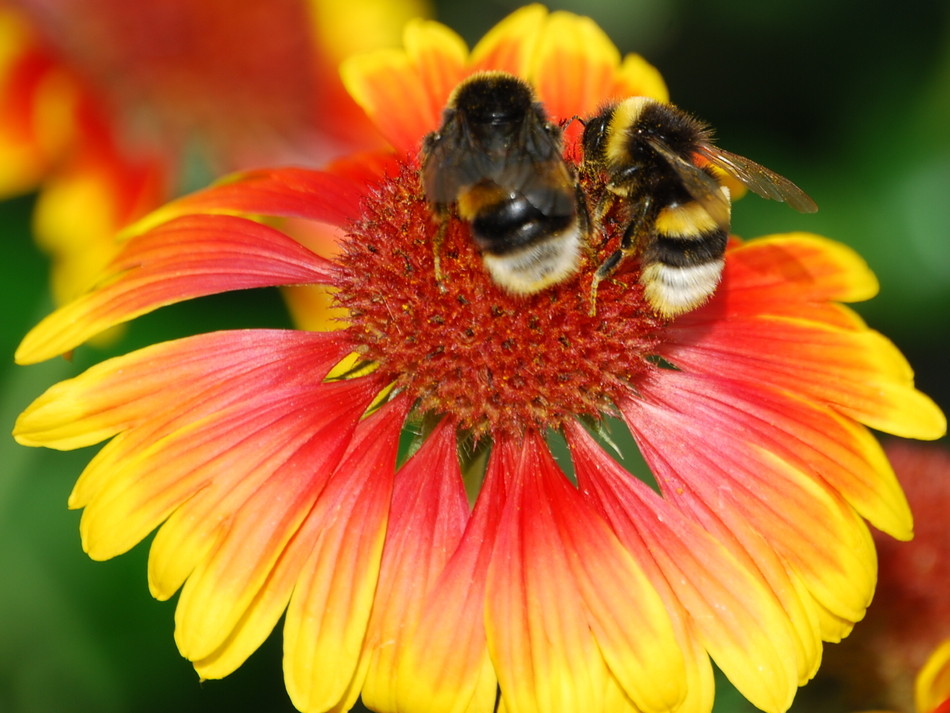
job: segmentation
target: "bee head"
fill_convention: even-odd
[[[613,114],[614,107],[610,106],[605,109],[594,117],[582,122],[584,126],[582,138],[582,144],[585,160],[598,165],[606,159],[606,145],[608,137],[608,130]]]
[[[487,72],[474,75],[458,86],[450,103],[471,127],[482,127],[503,128],[507,125],[516,126],[522,123],[535,102],[531,89],[525,82],[512,75],[501,72]]]

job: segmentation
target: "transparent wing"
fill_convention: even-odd
[[[817,205],[807,194],[791,181],[755,162],[749,159],[708,144],[703,144],[698,152],[712,163],[736,178],[758,195],[768,199],[784,202],[801,213],[812,213],[817,211]]]
[[[456,118],[446,123],[439,131],[426,139],[423,150],[422,165],[422,173],[424,188],[429,201],[436,204],[447,205],[455,202],[461,189],[465,186],[469,186],[490,175],[493,169],[492,161],[486,153],[473,147],[473,138]]]
[[[491,182],[501,190],[522,195],[545,215],[569,215],[576,211],[572,177],[561,153],[560,132],[550,130],[535,114],[528,114],[515,136],[500,146],[488,146],[462,122],[456,119],[445,124],[434,138],[427,140],[423,155],[422,173],[424,186],[428,199],[434,203],[447,205],[455,202],[461,190],[483,182]]]
[[[658,154],[664,158],[677,175],[690,195],[698,202],[721,229],[728,232],[730,225],[730,200],[723,194],[720,183],[704,171],[672,150],[662,141],[654,137],[645,137],[645,139]]]

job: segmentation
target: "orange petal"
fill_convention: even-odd
[[[827,303],[830,299],[863,299],[875,293],[877,283],[864,264],[851,250],[820,238],[796,234],[752,241],[728,253],[723,286],[707,305],[670,325],[671,343],[663,356],[680,368],[768,384],[807,396],[873,428],[907,437],[934,439],[946,433],[946,418],[929,398],[913,388],[913,371],[894,345],[843,307]]]
[[[424,613],[424,604],[452,554],[459,545],[470,512],[457,459],[454,425],[444,419],[415,454],[397,473],[377,592],[364,646],[364,654],[369,660],[361,699],[367,707],[380,712],[397,710],[399,652],[405,632],[414,631]],[[413,676],[411,683],[417,686],[424,682]],[[435,696],[438,692],[430,691],[428,696]]]
[[[771,398],[768,388],[750,388],[729,380],[667,370],[645,390],[643,399],[630,399],[620,407],[665,495],[694,516],[715,534],[721,528],[767,541],[791,573],[801,579],[810,597],[836,615],[851,622],[861,619],[872,594],[876,575],[876,557],[868,529],[850,506],[803,464],[816,456],[809,443],[760,421],[755,407],[759,392],[764,400]],[[807,424],[809,415],[806,411],[799,420]],[[690,444],[703,443],[703,449]]]
[[[603,519],[590,508],[576,488],[572,488],[543,447],[538,470],[541,478],[538,504],[549,502],[563,549],[575,555],[568,558],[568,570],[573,576],[586,609],[590,627],[612,675],[624,691],[640,710],[671,710],[679,708],[687,693],[685,671],[679,642],[674,635],[670,616],[682,614],[678,606],[670,612],[637,561],[630,556]],[[658,681],[669,681],[672,685],[662,686]]]
[[[321,389],[323,398],[306,400],[299,395],[283,399],[269,395],[273,410],[282,414],[272,422],[265,414],[253,414],[251,429],[219,417],[204,429],[218,431],[223,435],[211,442],[213,434],[188,433],[163,439],[162,463],[147,476],[169,481],[162,469],[176,467],[199,484],[156,536],[151,552],[150,573],[156,594],[165,595],[187,574],[176,612],[176,639],[183,656],[196,661],[218,651],[233,631],[308,516],[352,438],[354,427],[374,394],[358,385],[348,384],[341,388]],[[179,441],[197,441],[190,461],[175,456],[186,451]],[[211,451],[218,440],[222,447]],[[230,436],[231,448],[225,449]]]
[[[68,450],[94,444],[132,427],[178,417],[187,402],[194,408],[205,399],[217,399],[213,407],[218,408],[258,395],[263,388],[288,383],[299,383],[299,379],[287,381],[287,374],[306,374],[309,379],[319,381],[351,348],[339,336],[286,330],[240,330],[206,334],[151,346],[98,364],[77,377],[53,385],[21,414],[14,429],[14,435],[21,444]],[[86,502],[81,479],[71,500],[71,507],[82,507]]]
[[[584,504],[579,493],[569,485],[539,436],[528,435],[523,443],[496,443],[496,448],[518,448],[513,471],[508,475],[511,486],[489,572],[486,618],[489,645],[504,696],[510,711],[549,711],[604,710],[604,694],[613,677],[641,711],[673,711],[685,698],[683,659],[661,599],[600,517]]]
[[[858,253],[846,245],[811,233],[798,232],[763,237],[743,243],[730,250],[727,268],[730,294],[727,301],[731,311],[757,313],[763,311],[773,314],[785,307],[798,306],[802,303],[855,302],[869,299],[877,294],[879,287],[877,279]]]
[[[419,150],[421,138],[438,127],[442,111],[451,91],[465,75],[467,48],[461,38],[447,27],[435,22],[418,19],[407,24],[404,34],[404,50],[386,49],[349,58],[341,64],[341,76],[348,91],[399,153],[413,153]]]
[[[498,514],[503,506],[505,476],[510,454],[492,455],[473,513],[467,524],[460,543],[422,603],[419,624],[404,631],[397,650],[396,671],[395,710],[419,713],[489,713],[495,702],[497,682],[487,648],[484,619],[486,576],[498,528]]]
[[[921,713],[945,713],[950,707],[950,661],[950,638],[941,644],[932,654],[920,672],[915,683],[915,699],[917,711]]]
[[[472,50],[471,62],[474,70],[498,70],[521,76],[526,77],[541,33],[548,16],[548,11],[542,4],[531,4],[520,8],[511,13],[487,32]]]
[[[359,686],[357,675],[363,642],[375,593],[392,492],[397,447],[407,404],[392,402],[361,425],[348,453],[333,474],[307,520],[299,537],[313,537],[312,551],[302,570],[290,600],[284,626],[284,670],[287,689],[296,707],[301,710],[327,710],[335,706],[353,705]]]
[[[529,466],[536,466],[538,446],[527,441],[514,456],[514,469],[506,474],[512,488],[502,513],[499,532],[489,571],[486,622],[489,647],[509,713],[557,713],[582,710],[601,711],[604,704],[604,692],[610,675],[587,621],[580,594],[569,570],[568,559],[551,519],[550,504],[539,501],[535,480],[539,477]],[[515,450],[514,443],[495,443],[496,450]]]
[[[45,180],[34,210],[34,232],[37,244],[53,258],[53,293],[58,304],[74,298],[91,285],[98,274],[118,252],[119,244],[114,235],[120,228],[162,202],[167,190],[164,160],[146,155],[133,160],[116,154],[114,147],[87,146]]]
[[[808,645],[800,644],[781,603],[750,558],[727,547],[611,459],[579,426],[573,426],[568,434],[579,487],[593,499],[623,543],[650,576],[659,592],[667,598],[669,611],[688,611],[687,635],[704,660],[689,669],[692,679],[684,709],[700,711],[711,702],[713,691],[703,646],[742,694],[763,711],[784,711],[790,704],[801,678],[811,677],[820,659],[820,647],[815,639]]]
[[[561,11],[550,13],[541,5],[534,4],[518,9],[491,29],[472,50],[472,64],[475,69],[505,71],[527,78],[536,88],[538,96],[551,116],[556,120],[590,115],[606,102],[634,95],[648,95],[666,101],[668,94],[658,71],[636,55],[630,55],[621,62],[620,53],[606,34],[590,18]]]
[[[212,186],[177,199],[154,211],[125,230],[126,235],[143,233],[175,218],[198,213],[291,217],[334,224],[340,226],[346,225],[360,214],[360,202],[367,189],[367,184],[379,180],[392,165],[392,156],[387,153],[370,153],[361,155],[346,162],[337,162],[325,171],[294,168],[263,169],[230,175]]]
[[[266,579],[258,590],[226,640],[211,654],[194,662],[195,668],[203,678],[220,678],[231,673],[241,665],[251,653],[257,649],[274,628],[287,606],[292,592],[319,537],[319,522],[315,524],[308,518],[283,550],[273,566],[267,573]],[[397,409],[405,413],[405,406],[400,404]],[[364,430],[372,427],[364,425],[359,428]],[[361,442],[358,436],[354,443]]]
[[[942,437],[946,430],[946,419],[932,400],[913,387],[913,373],[908,363],[891,342],[877,332],[867,329],[858,331],[799,319],[762,315],[758,317],[718,320],[710,330],[696,320],[674,327],[675,341],[663,356],[680,368],[758,382],[795,392],[832,407],[847,416],[879,430],[907,437],[931,439]]]
[[[554,12],[548,17],[533,55],[527,74],[537,88],[538,95],[550,114],[557,119],[590,115],[610,97],[609,91],[620,63],[620,53],[603,30],[592,19],[565,12]]]
[[[793,392],[762,385],[750,386],[745,375],[742,380],[727,385],[730,400],[743,411],[741,437],[759,442],[804,473],[808,473],[837,493],[876,527],[899,539],[909,539],[912,534],[912,516],[904,494],[890,465],[878,442],[867,429],[850,419],[840,415],[836,409],[800,396]],[[695,394],[691,385],[689,391]]]
[[[128,241],[103,277],[102,286],[66,305],[44,319],[25,337],[15,355],[19,363],[37,362],[68,351],[104,330],[161,307],[196,297],[246,288],[331,281],[331,264],[277,230],[246,219],[223,215],[194,215],[176,219]]]
[[[647,96],[662,102],[669,102],[669,94],[666,84],[658,70],[638,54],[627,54],[622,61],[614,87],[606,94],[605,98],[620,100],[631,96]]]
[[[75,78],[64,71],[61,65],[40,42],[24,17],[7,3],[0,10],[0,195],[5,197],[34,189],[61,157],[65,148],[75,137],[77,130],[77,110],[82,100],[81,88]]]
[[[85,509],[81,527],[84,546],[92,557],[101,559],[117,555],[168,517],[153,542],[149,564],[150,587],[155,598],[167,599],[233,525],[230,518],[242,508],[251,507],[257,491],[266,489],[268,482],[281,479],[310,454],[315,479],[321,468],[331,468],[342,454],[349,432],[380,385],[356,384],[344,388],[320,389],[311,394],[299,389],[267,392],[267,406],[258,398],[254,405],[235,404],[208,415],[196,415],[195,420],[170,424],[167,433],[147,433],[153,440],[132,437],[133,451],[122,458],[110,481],[97,491]],[[312,415],[343,396],[353,401],[335,420]],[[313,433],[322,433],[326,441],[316,458],[309,443]],[[120,437],[118,442],[127,447],[128,442]],[[275,520],[267,526],[281,527]],[[122,447],[109,452],[121,454]]]

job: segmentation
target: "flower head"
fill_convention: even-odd
[[[175,301],[238,288],[316,283],[331,287],[344,320],[333,331],[254,330],[210,333],[157,345],[108,361],[50,389],[21,415],[14,434],[24,444],[70,449],[111,438],[77,482],[69,506],[81,507],[84,548],[99,560],[125,552],[157,527],[149,561],[149,587],[162,600],[180,589],[175,640],[204,678],[224,677],[254,651],[284,613],[285,676],[292,701],[303,711],[346,710],[358,697],[378,711],[491,711],[499,689],[504,711],[709,711],[713,696],[711,659],[763,711],[783,711],[819,665],[822,641],[838,641],[863,616],[875,582],[875,555],[866,521],[900,539],[911,536],[911,515],[887,460],[866,426],[910,437],[936,438],[946,430],[942,413],[913,387],[910,369],[894,347],[840,303],[872,297],[877,283],[859,257],[840,244],[802,233],[732,243],[721,287],[707,305],[670,322],[650,310],[633,259],[600,285],[595,312],[588,308],[593,272],[619,241],[625,225],[609,216],[575,276],[532,296],[509,295],[490,280],[465,222],[450,217],[439,248],[441,278],[435,272],[437,231],[419,179],[419,148],[458,83],[480,69],[501,70],[528,80],[554,122],[565,122],[565,159],[579,162],[577,122],[607,101],[633,95],[667,98],[660,75],[637,56],[622,57],[588,19],[529,5],[499,24],[469,53],[458,36],[437,23],[417,21],[406,28],[405,49],[356,57],[344,66],[345,83],[391,144],[391,150],[338,162],[324,171],[272,170],[249,173],[175,202],[139,223],[95,289],[50,315],[23,341],[17,358],[29,363],[70,350],[98,331]],[[336,226],[340,254],[332,260],[319,257],[281,230],[243,215],[301,219]],[[650,468],[655,488],[624,470],[601,444],[608,420],[631,433]],[[549,441],[566,441],[571,464],[556,461]],[[582,193],[604,192],[596,176],[584,175]]]

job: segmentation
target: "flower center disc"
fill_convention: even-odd
[[[636,269],[623,271],[600,285],[595,314],[590,313],[590,287],[594,271],[622,233],[624,225],[605,220],[604,236],[596,229],[591,232],[591,255],[583,258],[578,273],[561,283],[529,296],[509,294],[492,281],[471,238],[467,222],[450,218],[440,252],[442,280],[437,282],[434,266],[434,240],[438,227],[425,200],[416,167],[407,163],[396,177],[387,178],[366,197],[361,218],[350,228],[340,261],[342,270],[337,301],[349,311],[349,331],[355,350],[372,363],[401,390],[411,393],[420,412],[453,416],[461,427],[480,435],[559,427],[566,418],[601,415],[654,365],[646,358],[654,353],[661,320],[653,315],[643,297]]]

